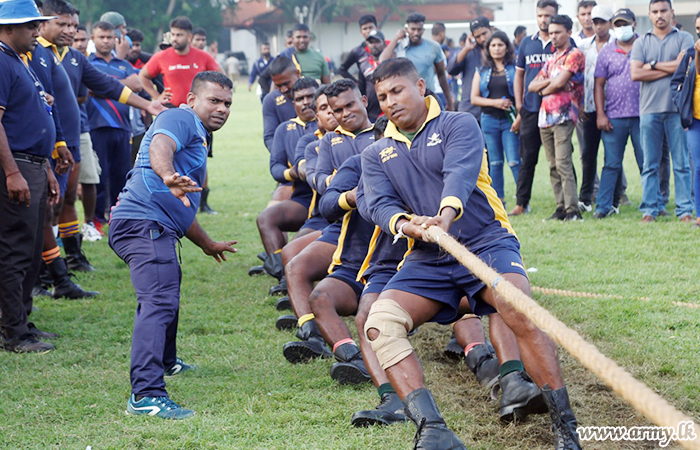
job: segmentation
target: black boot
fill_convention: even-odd
[[[294,329],[297,325],[297,317],[294,315],[283,315],[279,316],[275,323],[276,328],[281,331]]]
[[[71,236],[62,238],[62,240],[66,254],[66,258],[65,258],[67,266],[70,271],[91,272],[96,270],[90,263],[82,251],[82,234],[78,233]]]
[[[284,267],[282,261],[281,252],[274,253],[268,254],[268,258],[264,262],[263,266],[266,273],[280,281],[284,274]]]
[[[444,355],[450,359],[457,361],[464,357],[464,349],[458,342],[456,338],[454,333],[452,333],[451,337],[446,346],[444,350]]]
[[[541,391],[523,372],[515,371],[503,376],[499,381],[502,390],[502,394],[500,402],[500,420],[505,423],[524,420],[530,414],[541,414],[547,412],[547,406],[544,401]]]
[[[288,294],[288,287],[286,279],[287,278],[283,275],[280,280],[278,285],[271,287],[268,293],[269,296],[286,295]]]
[[[289,342],[283,346],[283,354],[288,361],[294,364],[307,362],[317,358],[331,358],[332,352],[328,349],[316,323],[314,318],[303,323],[297,331],[296,336],[301,340]]]
[[[552,391],[547,384],[542,389],[542,393],[553,423],[552,425],[555,438],[555,450],[580,450],[581,446],[578,439],[576,418],[570,406],[568,393],[566,387]]]
[[[414,450],[467,450],[457,436],[446,425],[438,410],[437,406],[429,390],[422,388],[414,391],[407,395],[403,401],[407,415],[417,425],[417,431],[415,437],[415,445]]]
[[[252,266],[248,271],[248,275],[252,277],[252,276],[261,275],[266,273],[263,266],[259,265],[260,266]]]
[[[64,297],[71,299],[89,298],[98,295],[99,293],[95,291],[84,291],[81,286],[73,282],[71,279],[64,259],[59,257],[50,264],[48,264],[48,268],[54,281],[54,286],[52,296],[57,299]]]
[[[211,214],[213,215],[218,214],[218,212],[212,209],[208,204],[208,197],[210,190],[208,187],[202,189],[199,211],[203,213]]]
[[[408,421],[403,403],[395,392],[390,393],[384,393],[381,397],[380,403],[374,410],[365,410],[354,413],[351,419],[352,425],[356,427],[365,427],[375,425],[389,425],[395,423]]]
[[[372,381],[368,371],[362,358],[362,354],[357,346],[352,344],[342,344],[335,350],[334,355],[338,361],[331,366],[330,372],[331,378],[342,384],[358,384]]]
[[[279,298],[276,303],[276,308],[278,311],[291,310],[292,310],[292,308],[291,301],[289,296],[286,296]]]
[[[495,352],[489,344],[479,344],[470,349],[469,353],[465,356],[465,364],[474,374],[480,385],[490,388],[498,382],[499,370],[499,364]]]

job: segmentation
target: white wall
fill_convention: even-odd
[[[231,29],[231,52],[244,52],[248,61],[248,67],[250,68],[253,62],[258,58],[260,52],[256,37],[250,30],[237,30]]]

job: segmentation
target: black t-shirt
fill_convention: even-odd
[[[496,74],[494,70],[488,84],[489,94],[488,98],[493,99],[498,99],[507,98],[514,102],[514,97],[510,94],[506,80],[505,73]],[[505,113],[503,109],[492,107],[482,107],[482,113],[502,117]]]

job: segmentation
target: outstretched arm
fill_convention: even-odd
[[[203,250],[205,254],[214,257],[217,262],[225,261],[226,259],[225,252],[236,253],[237,249],[231,247],[238,242],[235,240],[216,242],[211,239],[195,219],[186,234],[186,237]]]

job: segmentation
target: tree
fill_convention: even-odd
[[[111,11],[117,11],[124,15],[128,26],[139,29],[145,34],[144,49],[155,49],[161,41],[163,31],[168,29],[169,23],[172,19],[178,16],[186,16],[191,19],[195,27],[201,27],[208,31],[209,41],[217,40],[222,26],[221,10],[225,8],[235,8],[235,2],[231,0],[135,0],[128,1],[120,0],[74,0],[73,4],[80,10],[81,23],[89,25],[97,21],[104,12]]]

